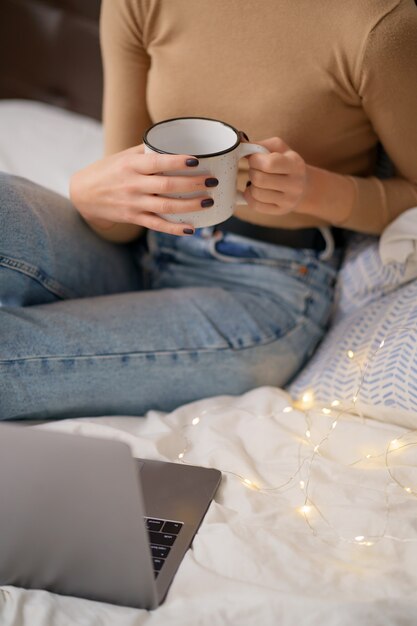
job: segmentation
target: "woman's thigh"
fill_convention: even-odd
[[[141,289],[141,279],[129,246],[117,245],[103,240],[88,227],[68,199],[27,179],[0,172],[0,306],[21,306],[55,302],[63,299],[76,298]]]
[[[140,292],[71,300],[23,308],[4,308],[1,314],[6,339],[0,346],[0,413],[3,418],[53,418],[107,414],[141,415],[150,409],[170,411],[180,405],[200,398],[223,394],[239,394],[261,385],[282,386],[298,369],[312,351],[323,334],[331,304],[331,271],[322,273],[328,284],[315,285],[319,272],[308,281],[304,270],[298,274],[304,279],[299,286],[297,264],[291,270],[282,264],[256,264],[248,262],[252,251],[235,263],[212,254],[213,239],[196,238],[192,246],[182,238],[160,236],[152,233],[149,237],[149,252],[141,257],[150,288]]]

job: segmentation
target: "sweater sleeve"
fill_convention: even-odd
[[[359,93],[363,107],[378,137],[395,168],[395,176],[389,179],[381,180],[374,177],[350,177],[355,187],[355,199],[349,217],[337,225],[350,229],[372,234],[378,234],[402,212],[417,205],[417,8],[413,0],[400,0],[396,7],[381,19],[372,29],[365,42],[361,72],[359,79]]]
[[[146,51],[143,40],[144,22],[144,9],[143,0],[102,0],[100,22],[100,40],[104,74],[103,116],[105,142],[105,154],[108,155],[142,143],[143,132],[151,123],[146,104],[146,91],[147,75],[150,65],[150,58]]]

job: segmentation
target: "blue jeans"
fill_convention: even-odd
[[[149,409],[168,411],[194,400],[222,394],[236,395],[262,385],[282,386],[301,368],[324,334],[330,313],[339,255],[326,262],[319,260],[316,251],[290,248],[217,231],[213,227],[198,229],[194,236],[177,237],[152,231],[132,244],[114,244],[101,239],[85,223],[67,199],[23,178],[0,173],[0,418],[5,419],[30,418],[39,419],[110,414],[142,415]]]

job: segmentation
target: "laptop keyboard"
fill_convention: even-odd
[[[183,523],[175,521],[145,517],[146,529],[147,527],[150,543],[155,577],[157,577],[183,525]]]

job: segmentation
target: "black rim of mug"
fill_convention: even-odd
[[[149,132],[158,125],[173,121],[191,119],[207,120],[219,123],[231,129],[236,133],[237,139],[234,145],[224,150],[205,154],[197,154],[189,155],[199,159],[204,158],[208,158],[228,153],[234,150],[241,142],[241,132],[231,125],[218,119],[196,116],[186,116],[182,117],[179,117],[167,119],[152,125],[146,129],[143,135],[143,142],[153,151],[163,154],[177,154],[157,148],[150,143],[147,138]]]

